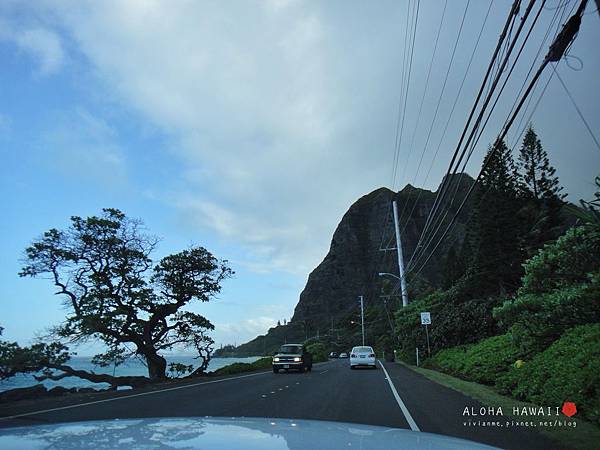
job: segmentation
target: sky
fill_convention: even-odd
[[[308,275],[327,253],[332,235],[344,212],[361,196],[384,185],[397,190],[408,183],[435,191],[447,168],[510,6],[510,1],[462,0],[421,0],[397,178],[392,179],[407,13],[407,1],[300,1],[294,0],[234,1],[1,1],[0,7],[0,181],[4,217],[0,224],[0,291],[2,338],[27,345],[48,327],[64,319],[65,313],[48,280],[17,277],[26,245],[50,228],[65,228],[71,215],[96,215],[105,207],[114,207],[143,220],[149,231],[162,238],[155,255],[156,259],[196,244],[229,261],[236,273],[215,300],[195,308],[215,324],[216,345],[246,342],[292,314]],[[594,177],[600,173],[600,154],[556,77],[552,78],[531,120],[571,201],[592,198]],[[600,136],[600,95],[598,90],[600,19],[591,2],[574,45],[557,68],[596,136]],[[574,0],[549,0],[501,100],[466,169],[476,175],[487,147],[499,131],[559,5],[575,6]],[[444,92],[441,88],[465,8],[466,17]],[[515,127],[506,138],[512,148],[517,144],[520,130]],[[482,36],[469,71],[465,71],[480,30]],[[439,95],[442,99],[436,120],[432,122]],[[542,87],[551,73],[550,69],[541,77]],[[440,22],[439,44],[432,58]],[[453,115],[449,116],[455,96],[458,100]],[[537,61],[547,52],[547,40]],[[456,96],[465,73],[464,87]]]

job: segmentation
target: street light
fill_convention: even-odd
[[[390,276],[401,281],[402,279],[398,276],[394,274],[390,273],[380,273],[382,272],[378,273],[378,276],[382,277],[385,276]]]

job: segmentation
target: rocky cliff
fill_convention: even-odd
[[[336,326],[336,322],[357,311],[357,297],[362,294],[366,303],[380,301],[383,285],[390,282],[378,276],[379,272],[398,273],[396,254],[392,251],[382,251],[381,248],[395,247],[395,242],[391,206],[393,200],[397,200],[402,231],[402,242],[405,262],[409,260],[415,250],[419,236],[436,197],[436,193],[408,185],[397,194],[386,188],[378,189],[358,199],[343,216],[333,236],[329,251],[322,262],[311,272],[289,324],[270,329],[268,333],[238,347],[237,354],[257,354],[270,351],[285,341],[301,341],[318,333],[322,334]],[[464,238],[464,228],[469,208],[459,217],[452,232],[421,273],[418,281],[419,285],[439,286],[442,278],[445,255],[452,244]],[[452,212],[456,210],[473,181],[467,174],[457,176],[457,191],[453,202],[445,205]]]

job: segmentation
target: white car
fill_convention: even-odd
[[[372,347],[368,346],[357,346],[352,349],[350,356],[350,368],[353,369],[359,366],[366,366],[376,368],[376,358],[375,353]]]

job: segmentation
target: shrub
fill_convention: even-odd
[[[234,363],[223,367],[212,372],[212,375],[231,375],[239,373],[248,372],[272,367],[272,357],[265,357],[251,363]]]
[[[600,229],[588,226],[570,228],[565,234],[552,243],[548,244],[524,264],[525,274],[522,280],[523,285],[518,295],[545,293],[565,287],[588,282],[592,273],[597,272],[600,268]]]
[[[425,362],[426,366],[466,379],[486,384],[493,385],[501,375],[508,372],[512,365],[519,356],[519,351],[509,334],[491,337],[473,345],[455,347],[441,351]]]
[[[566,330],[578,325],[600,322],[600,231],[591,227],[577,227],[569,230],[555,242],[544,247],[537,255],[526,262],[522,288],[518,292],[517,297],[507,301],[493,312],[501,327],[509,330],[524,353],[531,355],[544,349],[558,338]]]
[[[442,349],[477,342],[488,337],[498,334],[499,329],[496,321],[492,316],[492,310],[502,302],[500,298],[472,299],[468,298],[468,280],[464,279],[453,288],[446,291],[437,291],[421,299],[410,304],[396,313],[396,330],[398,330],[400,343],[397,355],[406,362],[414,363],[415,357],[415,347],[419,347],[422,353],[427,347],[425,330],[420,321],[420,312],[427,311],[431,312],[432,323],[429,327],[430,345],[433,353]]]
[[[497,385],[501,392],[512,395],[517,398],[544,406],[561,406],[565,400],[575,402],[579,411],[583,417],[600,424],[600,324],[596,323],[575,327],[567,332],[543,352],[528,360],[519,368],[513,367],[497,381]]]
[[[600,322],[600,278],[594,279],[590,282],[574,286],[563,287],[550,293],[538,294],[524,294],[513,300],[505,302],[502,306],[494,310],[494,314],[504,326],[510,326],[510,331],[524,355],[531,355],[543,350],[560,337],[563,332],[575,326],[592,322]]]
[[[325,344],[317,341],[306,345],[306,349],[312,354],[313,358],[313,363],[320,362],[328,360],[328,353],[327,348]]]

